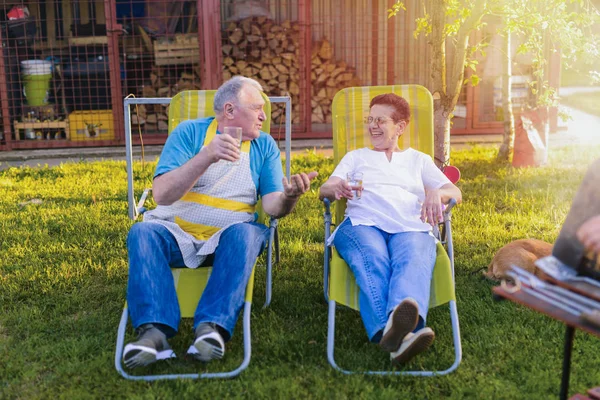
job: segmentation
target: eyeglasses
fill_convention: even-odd
[[[368,125],[372,124],[373,122],[377,125],[379,126],[393,120],[391,118],[383,117],[378,117],[374,118],[370,116],[364,118],[364,123]]]

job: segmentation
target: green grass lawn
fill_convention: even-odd
[[[486,267],[497,249],[515,239],[531,237],[552,242],[556,237],[587,165],[600,155],[600,146],[552,149],[549,166],[535,169],[517,169],[493,162],[497,149],[478,147],[453,153],[453,163],[461,168],[464,202],[454,213],[457,295],[463,347],[463,363],[452,375],[434,378],[345,376],[333,370],[326,361],[327,308],[322,292],[322,209],[315,190],[332,171],[333,161],[310,153],[292,160],[293,170],[319,170],[320,174],[312,192],[302,198],[294,214],[280,221],[283,259],[274,269],[273,303],[269,309],[262,310],[265,276],[262,262],[257,274],[252,321],[252,358],[249,368],[234,380],[133,382],[120,378],[113,366],[116,332],[126,293],[127,271],[125,239],[131,223],[127,217],[125,164],[121,162],[74,163],[52,168],[11,168],[0,172],[0,305],[0,399],[62,398],[120,398],[159,399],[182,398],[231,398],[500,399],[547,399],[559,395],[564,325],[513,303],[492,301],[492,283],[481,277],[480,269]],[[338,310],[336,359],[343,368],[389,368],[389,356],[368,342],[358,314],[348,309]],[[582,392],[600,382],[600,340],[578,331],[573,352],[571,392]],[[432,348],[408,365],[415,369],[446,368],[452,361],[451,335],[447,306],[430,311],[429,323],[438,336]],[[206,366],[183,359],[148,367],[145,371],[155,373],[207,371],[223,371],[238,364],[242,358],[241,327],[238,323],[233,341],[228,345],[225,359]],[[184,322],[172,346],[182,356],[193,337],[189,320]],[[138,193],[150,180],[154,164],[135,164]],[[41,204],[27,201],[40,198]]]
[[[593,115],[600,116],[600,91],[595,93],[586,93],[576,94],[569,96],[562,97],[560,101],[563,105],[577,109]]]

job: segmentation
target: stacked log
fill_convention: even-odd
[[[300,123],[299,80],[299,34],[300,28],[297,22],[286,20],[279,24],[266,17],[249,17],[236,22],[229,22],[224,32],[224,39],[222,47],[223,57],[223,81],[235,75],[241,75],[255,79],[260,83],[267,94],[273,96],[290,96],[292,100],[292,107],[293,123]],[[284,106],[280,103],[272,104],[272,119],[274,123],[283,123]]]
[[[222,46],[223,60],[223,81],[237,74],[253,78],[260,83],[267,94],[273,96],[290,96],[292,100],[292,123],[296,124],[300,122],[300,48],[299,44],[300,28],[297,22],[286,20],[279,24],[266,17],[250,17],[234,22],[229,22],[223,33],[224,37]],[[360,86],[360,81],[356,75],[355,70],[344,62],[335,60],[331,43],[326,39],[312,44],[311,65],[311,123],[331,123],[331,104],[334,96],[340,89],[351,86]],[[191,71],[184,71],[177,77],[168,77],[165,67],[155,66],[150,76],[150,82],[142,88],[141,97],[171,97],[180,91],[200,89],[200,66],[196,64]],[[161,105],[138,106],[138,113],[132,116],[132,123],[146,124],[146,131],[167,131],[168,107]],[[283,104],[277,103],[272,105],[272,120],[274,124],[283,124],[285,115]]]
[[[361,85],[360,79],[356,75],[354,69],[350,67],[343,61],[335,61],[333,54],[333,48],[329,41],[323,40],[313,44],[311,58],[311,123],[331,123],[331,106],[333,98],[338,91],[344,88]]]
[[[292,123],[300,122],[299,39],[300,28],[297,22],[286,20],[279,24],[265,17],[250,17],[237,22],[230,22],[224,32],[223,51],[223,80],[238,75],[254,78],[262,85],[267,94],[275,96],[289,95],[292,100]],[[311,59],[311,121],[315,123],[331,123],[331,103],[336,92],[345,87],[361,85],[354,70],[342,61],[336,61],[333,56],[333,51],[330,41],[323,40],[313,44]],[[284,112],[283,105],[273,104],[272,117],[275,124],[283,123]]]
[[[137,96],[144,97],[172,97],[178,93],[185,90],[201,90],[200,79],[201,70],[199,66],[194,67],[193,70],[184,71],[174,76],[169,76],[168,71],[159,66],[154,66],[150,75],[150,80],[146,85],[142,86],[141,91]],[[168,105],[139,105],[132,108],[132,126],[140,125],[144,125],[147,132],[168,131]]]

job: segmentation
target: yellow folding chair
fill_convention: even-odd
[[[121,361],[124,347],[125,335],[128,318],[128,310],[126,304],[123,310],[118,330],[115,359],[115,366],[118,372],[126,379],[151,381],[163,379],[200,378],[227,378],[236,376],[249,366],[251,354],[250,316],[254,282],[254,269],[246,288],[243,318],[243,333],[244,355],[242,363],[233,371],[218,373],[145,375],[131,375],[124,371]],[[183,268],[171,268],[182,318],[193,318],[196,308],[210,276],[213,267],[204,267],[195,269]],[[184,91],[179,93],[171,99],[169,107],[169,133],[181,122],[192,119],[214,116],[213,104],[216,91],[211,89],[206,91]],[[267,251],[267,297],[264,307],[269,306],[271,295],[272,245],[276,236],[277,219],[271,218],[269,222],[270,233]],[[270,133],[271,111],[271,104],[267,96],[262,93],[266,103],[264,108],[268,119],[263,123],[263,131]],[[151,189],[145,189],[133,215],[133,219],[145,212],[144,203]],[[259,215],[258,222],[265,222],[266,218],[259,201],[257,208]]]
[[[441,371],[351,371],[340,368],[334,358],[335,334],[335,317],[336,303],[347,306],[355,310],[359,310],[359,289],[351,270],[333,247],[325,245],[324,264],[324,292],[328,305],[328,327],[327,354],[329,363],[336,369],[346,374],[357,373],[380,375],[411,375],[428,376],[448,374],[456,369],[460,363],[462,355],[458,317],[455,296],[453,251],[451,229],[451,208],[456,202],[452,201],[445,210],[441,233],[437,226],[434,232],[440,241],[437,246],[437,256],[431,284],[430,307],[435,307],[449,302],[455,352],[455,361],[448,369]],[[336,94],[332,103],[334,160],[336,165],[347,152],[370,145],[367,128],[364,123],[364,116],[368,114],[370,101],[375,96],[386,93],[394,93],[406,99],[411,107],[411,121],[403,135],[399,139],[399,147],[404,148],[410,147],[433,156],[434,133],[433,128],[433,103],[431,93],[425,88],[418,85],[396,85],[392,86],[362,87],[345,88]],[[337,201],[333,203],[333,220],[331,210],[331,202],[325,198],[325,244],[329,238],[332,223],[339,224],[343,221],[346,201]]]

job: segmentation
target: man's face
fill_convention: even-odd
[[[259,137],[263,122],[266,120],[266,115],[263,109],[265,102],[259,91],[255,88],[249,85],[245,85],[242,89],[240,93],[238,102],[231,103],[232,111],[227,117],[227,126],[237,126],[242,127],[243,135],[242,133],[243,140],[252,140]]]

